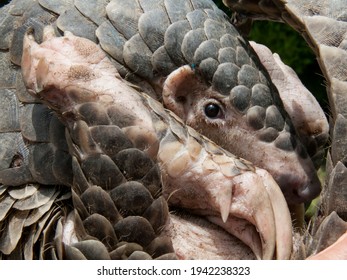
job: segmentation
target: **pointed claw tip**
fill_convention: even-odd
[[[220,197],[218,200],[219,207],[222,220],[225,224],[228,219],[230,212],[232,200],[232,192],[231,188],[227,188],[227,189],[222,190],[220,194],[219,193]]]
[[[226,208],[228,207],[221,207],[220,212],[221,210],[221,217],[223,222],[226,223],[227,220],[229,216],[229,209]]]

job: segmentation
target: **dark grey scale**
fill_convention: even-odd
[[[177,255],[174,253],[167,253],[169,254],[165,254],[155,259],[156,260],[178,260]]]
[[[37,2],[29,1],[33,4],[29,9],[25,11],[23,15],[21,20],[20,25],[14,32],[12,39],[10,48],[10,52],[11,60],[14,64],[19,65],[21,64],[22,53],[23,49],[23,41],[24,35],[28,29],[32,28],[35,30],[34,35],[36,42],[41,43],[42,41],[42,36],[44,27],[48,25],[55,20],[55,16],[50,13],[42,8]]]
[[[134,117],[128,114],[125,117],[124,113],[120,112],[120,109],[118,105],[113,105],[115,106],[110,106],[107,108],[107,112],[109,117],[114,125],[116,125],[121,128],[126,127],[128,127],[134,125],[135,119]]]
[[[285,123],[281,113],[275,105],[272,105],[266,109],[266,114],[265,123],[266,127],[272,127],[278,130],[278,131],[282,131]]]
[[[72,158],[72,163],[73,181],[73,185],[72,187],[76,193],[76,194],[80,195],[89,188],[90,185],[76,157],[74,155]]]
[[[63,242],[64,255],[64,259],[69,260],[87,260],[87,259],[84,255],[80,250],[76,248],[71,246],[64,243]]]
[[[74,0],[73,2],[76,8],[86,17],[97,25],[103,24],[101,23],[106,20],[106,6],[109,2],[109,0],[100,0],[96,1],[92,0]]]
[[[93,154],[97,153],[98,154],[102,152],[91,136],[90,133],[88,125],[83,121],[75,121],[69,131],[66,135],[67,142],[69,146],[70,152],[70,153],[74,153],[75,155],[79,157],[83,157],[85,155]]]
[[[131,215],[137,215],[141,216],[148,207],[152,204],[153,200],[151,194],[147,189],[147,188],[140,183],[135,181],[130,181],[122,184],[116,187],[110,191],[110,195],[116,206],[124,218],[125,217]]]
[[[77,194],[75,191],[75,185],[73,185],[73,189],[71,191],[71,195],[73,207],[74,214],[77,215],[83,220],[87,218],[92,214],[89,213],[89,209],[87,210],[86,206],[82,200],[81,199],[80,194]],[[116,212],[116,213],[120,214],[117,212]]]
[[[104,107],[98,103],[94,102],[86,102],[88,103],[84,103],[76,108],[78,111],[79,116],[86,122],[88,126],[99,125],[108,125],[112,122],[111,121]]]
[[[10,13],[10,6],[8,5],[6,6],[1,8],[0,15],[0,23],[1,21],[0,30],[0,34],[2,34],[2,37],[0,41],[0,50],[8,50],[9,48],[13,32],[13,26],[16,25],[17,18]]]
[[[259,132],[258,136],[261,141],[268,142],[268,143],[272,142],[278,137],[279,133],[280,132],[276,129],[272,127],[268,127],[266,128],[265,128]]]
[[[130,39],[125,43],[123,50],[123,55],[124,61],[129,68],[136,74],[146,79],[151,80],[153,77],[153,72],[151,60],[152,58],[152,52],[139,34],[136,34]]]
[[[236,64],[240,67],[241,67],[246,64],[246,65],[250,65],[251,63],[251,61],[249,56],[244,46],[237,46],[236,49]],[[238,38],[240,38],[239,36]]]
[[[131,260],[152,260],[152,258],[148,253],[141,251],[135,251],[126,259]]]
[[[118,242],[118,240],[113,227],[111,223],[103,216],[99,214],[95,213],[86,218],[83,222],[83,225],[85,229],[87,234],[96,238],[102,242],[106,247],[108,251],[112,251],[114,249]]]
[[[165,9],[164,0],[138,0],[139,3],[141,7],[144,12],[148,12],[153,10],[156,9]]]
[[[244,85],[249,88],[252,88],[255,84],[259,82],[259,71],[251,66],[249,65],[243,65],[238,73],[238,78],[239,84]]]
[[[105,154],[109,156],[113,161],[116,159],[116,155],[121,151],[133,147],[132,142],[127,138],[123,132],[118,126],[112,125],[105,126],[101,125],[90,127],[90,132],[92,137]]]
[[[10,60],[10,56],[8,52],[0,52],[0,70],[4,79],[3,77],[0,81],[0,86],[2,89],[9,88],[7,89],[13,88],[15,87],[17,74],[20,72],[12,65]]]
[[[238,85],[231,89],[229,97],[232,105],[241,112],[242,112],[247,109],[250,105],[251,97],[251,90],[247,87],[243,85]]]
[[[221,63],[232,62],[236,61],[236,53],[234,49],[230,47],[227,47],[219,49],[218,61]]]
[[[210,19],[212,18],[207,19],[204,24],[204,28],[206,35],[209,39],[214,39],[219,41],[221,37],[225,34],[230,34],[233,36],[237,36],[237,32],[234,29],[231,24],[226,24],[224,19],[222,23],[218,21],[219,17],[216,15],[215,19]],[[209,10],[207,11],[209,16],[210,17],[215,14],[213,11]]]
[[[112,225],[115,225],[117,222],[122,221],[122,218],[114,204],[109,194],[100,187],[98,186],[90,186],[80,197],[80,198],[90,215],[96,213],[100,214],[110,221]]]
[[[130,243],[122,241],[117,244],[117,248],[110,252],[110,256],[112,260],[126,260],[135,252],[142,252],[148,255],[147,253],[143,252],[143,247],[140,245],[139,244],[130,242]]]
[[[259,106],[254,106],[247,110],[247,121],[250,126],[255,129],[258,130],[264,127],[265,123],[265,120],[266,112],[264,108]]]
[[[16,76],[16,83],[15,87],[16,91],[16,95],[19,101],[20,101],[23,103],[40,103],[39,99],[29,94],[26,89],[22,75],[21,71],[18,71]],[[1,53],[0,55],[1,57]]]
[[[129,180],[139,180],[145,176],[153,167],[154,163],[145,153],[138,149],[134,148],[130,148],[121,151],[117,154],[114,160],[116,164],[121,170],[122,174]]]
[[[199,73],[208,81],[212,81],[213,77],[213,76],[217,70],[217,69],[220,64],[218,61],[212,58],[209,58],[202,60],[199,65],[198,68]]]
[[[178,68],[178,67],[173,61],[169,55],[165,47],[166,46],[162,46],[159,48],[153,53],[151,61],[152,62],[153,70],[158,73],[161,73],[161,75],[166,76],[168,75]]]
[[[54,160],[54,150],[55,150],[53,145],[49,143],[42,143],[34,145],[29,147],[29,168],[32,175],[36,182],[44,184],[59,184],[60,182],[55,178],[54,173],[52,167],[52,163]]]
[[[185,36],[191,29],[191,27],[188,21],[186,20],[181,20],[183,21],[176,22],[170,25],[167,29],[165,34],[164,39],[165,48],[168,54],[177,66],[179,66],[187,64],[187,63],[181,51],[181,47]]]
[[[145,43],[149,48],[153,52],[157,50],[161,46],[164,44],[164,36],[167,29],[170,24],[170,21],[167,14],[164,10],[160,9],[156,9],[143,14],[139,19],[138,26],[139,33]]]
[[[233,36],[229,34],[223,34],[225,35],[221,36],[219,40],[222,48],[232,48],[236,53],[236,49],[239,43],[237,37]]]
[[[42,104],[27,104],[21,107],[21,112],[20,121],[21,131],[24,137],[28,140],[34,142],[49,142],[49,128],[50,124],[53,114],[49,108]]]
[[[152,257],[153,258],[157,258],[163,255],[168,254],[174,252],[174,249],[170,237],[162,236],[158,236],[160,237],[156,237],[146,248],[146,250]]]
[[[111,59],[112,62],[116,68],[118,72],[126,81],[130,81],[133,86],[137,86],[137,90],[139,88],[155,99],[157,97],[157,95],[150,83],[133,73],[131,69],[128,68],[121,63]]]
[[[133,36],[138,33],[138,21],[143,12],[137,0],[130,0],[126,1],[120,0],[112,0],[106,7],[106,12],[108,17],[113,25],[126,39],[130,39]]]
[[[191,2],[194,9],[215,9],[217,8],[215,4],[211,1],[207,0],[193,0],[189,1]]]
[[[88,181],[94,184],[99,186],[105,190],[109,190],[119,185],[125,181],[125,179],[121,172],[117,166],[112,160],[111,158],[106,155],[102,154],[92,154],[83,159],[81,163],[81,167]]]
[[[49,142],[51,142],[57,149],[65,151],[68,151],[68,146],[66,142],[65,135],[65,130],[66,128],[58,118],[56,114],[52,114],[52,116],[50,120],[49,129]]]
[[[144,218],[140,216],[129,216],[117,222],[114,226],[115,231],[119,241],[133,242],[145,247],[151,243],[156,236],[154,231],[150,223]]]
[[[38,1],[40,4],[41,5],[48,10],[53,12],[57,14],[61,14],[62,13],[66,10],[72,7],[73,3],[73,1],[71,0],[61,0],[58,2],[54,0],[38,0]],[[27,2],[29,2],[28,0]]]
[[[97,37],[96,39],[95,33],[97,26],[93,22],[89,20],[78,11],[75,7],[71,7],[58,16],[57,23],[58,28],[62,31],[68,31],[72,32],[76,36],[78,36],[86,38],[94,42],[97,42]]]
[[[203,29],[202,28],[198,28],[190,31],[186,34],[183,40],[181,48],[182,53],[184,57],[187,61],[194,61],[194,56],[196,51],[200,46],[203,42],[207,40],[207,38]]]
[[[54,153],[52,165],[52,170],[55,178],[62,184],[67,186],[71,186],[73,181],[72,160],[71,156],[67,151],[59,150],[55,150]]]
[[[338,115],[336,119],[333,131],[334,136],[332,140],[331,159],[334,163],[334,164],[339,162],[340,161],[345,164],[346,164],[347,155],[344,147],[347,146],[347,140],[346,136],[347,132],[347,122],[344,116],[342,115]]]
[[[175,22],[186,19],[186,14],[190,12],[192,12],[191,11],[193,7],[191,6],[189,1],[183,0],[177,0],[173,1],[169,0],[164,0],[164,4],[166,9],[166,11],[172,23]]]
[[[295,137],[289,133],[283,132],[279,134],[279,135],[274,142],[276,147],[283,150],[288,151],[293,151],[296,147],[297,143]]]
[[[232,63],[222,63],[224,64],[220,64],[215,73],[212,80],[212,85],[214,89],[220,92],[225,95],[229,95],[231,89],[237,85],[238,85],[237,74],[238,76],[239,67]]]
[[[149,190],[152,196],[152,197],[156,198],[157,197],[161,194],[161,177],[160,170],[158,166],[159,165],[154,165],[147,173],[142,179],[138,180],[140,182]]]
[[[15,16],[19,16],[23,15],[23,13],[29,9],[30,9],[33,4],[31,1],[21,0],[14,0],[16,1],[11,1],[11,6],[13,3],[13,7],[10,8],[10,14]]]
[[[12,132],[8,132],[10,133],[0,133],[0,170],[2,170],[6,169],[10,167],[14,158],[17,156],[22,156],[24,161],[24,154],[22,154],[19,148],[22,147],[20,146],[25,147],[25,145],[20,133]]]
[[[219,41],[215,40],[216,39],[212,39],[207,41],[202,42],[196,50],[194,54],[194,57],[193,62],[197,65],[199,65],[201,61],[208,58],[212,58],[216,60],[218,60],[218,55],[220,47],[221,47]]]
[[[117,31],[111,23],[107,20],[105,20],[96,30],[96,35],[100,45],[102,49],[118,62],[124,64],[123,57],[123,49],[124,45],[127,40],[122,34]]]
[[[160,234],[167,222],[169,217],[169,208],[167,202],[163,196],[158,197],[160,198],[155,199],[152,203],[146,210],[143,214],[142,216],[148,220],[152,226],[156,234]]]
[[[21,166],[19,167],[2,170],[0,170],[0,179],[2,184],[6,185],[17,186],[33,182],[35,180],[32,175],[27,165],[25,166]]]
[[[193,30],[195,29],[202,28],[204,25],[204,23],[208,17],[206,13],[202,10],[198,9],[200,10],[195,10],[191,12],[189,12],[186,16]]]
[[[330,165],[328,171],[331,167],[332,170],[329,176],[329,184],[324,190],[324,194],[325,194],[322,198],[322,204],[325,206],[322,210],[326,213],[330,213],[335,216],[339,215],[340,216],[335,218],[327,224],[325,223],[324,227],[330,230],[324,235],[330,235],[331,228],[332,229],[340,228],[340,233],[336,237],[336,239],[346,232],[347,228],[345,223],[347,214],[345,201],[347,197],[346,188],[346,167],[341,161],[337,162],[335,167],[332,166],[331,158],[328,159]],[[316,237],[318,242],[320,243],[324,240],[318,241],[320,239]],[[336,218],[338,218],[339,221],[336,221]]]
[[[252,106],[256,106],[257,105],[266,108],[274,103],[270,89],[266,84],[262,84],[258,83],[252,87],[252,95],[251,102]]]
[[[86,259],[91,260],[110,260],[110,257],[108,252],[104,244],[101,242],[97,240],[85,240],[72,244],[71,246],[77,249],[84,255]]]
[[[5,89],[7,88],[1,89],[0,87],[0,117],[1,121],[0,126],[0,132],[10,132],[19,131],[20,129],[19,117],[20,113],[20,108],[19,103],[16,97],[15,90],[11,89]]]

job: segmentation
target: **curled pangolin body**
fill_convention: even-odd
[[[84,145],[86,154],[98,148],[95,144],[96,139],[106,140],[115,137],[117,143],[114,149],[112,143],[97,143],[109,154],[114,155],[111,165],[108,157],[98,156],[81,157],[80,161],[70,157],[71,144],[65,142],[65,128],[53,114],[36,99],[26,94],[19,69],[9,63],[20,65],[22,40],[25,30],[30,26],[34,26],[36,39],[40,40],[43,25],[53,22],[62,31],[68,30],[97,42],[113,58],[119,72],[130,81],[139,85],[153,96],[157,95],[156,87],[162,75],[167,75],[182,65],[188,64],[197,69],[211,87],[228,96],[237,110],[247,115],[250,126],[257,130],[273,126],[277,132],[291,132],[291,126],[281,108],[278,96],[271,87],[262,69],[258,70],[258,63],[252,51],[248,53],[247,44],[230,25],[223,25],[226,17],[209,1],[159,1],[161,8],[157,9],[158,1],[122,1],[113,1],[106,6],[107,1],[95,7],[92,1],[76,1],[73,7],[69,0],[57,6],[54,1],[42,1],[27,4],[3,7],[1,16],[4,20],[1,31],[5,34],[2,49],[10,49],[9,53],[1,53],[2,68],[6,70],[7,79],[2,82],[4,105],[2,138],[3,168],[0,172],[1,182],[5,185],[20,185],[33,182],[49,185],[59,184],[78,187],[69,199],[68,192],[62,187],[56,195],[61,201],[72,199],[76,211],[67,218],[77,224],[83,223],[84,231],[78,233],[89,242],[83,241],[71,249],[67,244],[63,249],[58,246],[57,252],[48,250],[34,257],[50,258],[61,258],[64,252],[72,258],[87,257],[89,248],[98,248],[99,258],[106,258],[104,246],[87,236],[95,236],[94,221],[104,228],[99,238],[110,235],[106,247],[111,250],[110,258],[129,258],[133,252],[147,251],[135,254],[130,258],[174,257],[171,243],[158,236],[158,229],[162,227],[167,215],[167,206],[158,196],[161,190],[158,167],[149,156],[134,147],[119,129],[132,120],[122,119],[120,124],[117,114],[119,107],[111,114],[118,122],[116,127],[96,104],[88,104],[78,109],[81,116],[88,116],[91,112],[90,123],[78,123],[70,138]],[[61,230],[61,208],[50,208],[48,202],[40,202],[51,210],[36,218],[46,226],[38,230],[35,237],[16,236],[12,245],[1,247],[4,254],[20,255],[29,258],[33,257],[31,249],[42,234],[42,248],[51,241],[56,223]],[[2,240],[9,238],[12,233],[10,225],[18,225],[17,220],[21,220],[19,232],[31,231],[25,221],[29,212],[23,214],[8,201],[25,199],[23,196],[11,196],[10,187],[2,186],[1,191],[8,205],[2,216],[12,213],[11,223],[6,226]],[[125,231],[137,224],[146,229],[146,238],[131,236],[128,240],[117,237],[130,235]],[[129,190],[123,199],[118,199],[117,191],[111,192],[109,188],[110,184]],[[293,149],[293,143],[284,139],[279,146],[285,150]],[[107,203],[111,199],[116,207],[104,205],[104,209],[93,209],[91,205]],[[138,193],[145,198],[142,205],[131,203]],[[115,218],[114,224],[123,223],[113,228],[104,220],[105,216]],[[16,250],[18,242],[24,242],[28,249],[24,253]],[[8,26],[14,22],[22,25],[15,32]],[[55,239],[58,245],[62,234],[59,230],[55,232]],[[90,125],[110,125],[110,128],[89,128]],[[43,191],[43,185],[35,186],[37,196]],[[150,21],[154,18],[160,18],[160,28],[153,28],[159,25]],[[105,180],[101,174],[111,174],[112,181]],[[140,161],[145,170],[133,169]],[[33,121],[28,125],[27,115],[32,115]],[[101,185],[101,189],[92,187],[90,183]],[[225,73],[231,79],[224,84]],[[198,8],[205,8],[207,13],[200,13]],[[41,6],[57,14],[47,13]],[[110,214],[103,212],[111,209],[116,209]],[[20,107],[19,101],[26,105]],[[87,204],[88,214],[84,211]],[[162,219],[152,219],[158,216]]]

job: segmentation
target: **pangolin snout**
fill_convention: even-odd
[[[314,170],[310,175],[306,174],[305,178],[300,178],[300,174],[296,173],[285,173],[275,174],[274,178],[280,187],[289,205],[290,204],[297,204],[304,203],[310,201],[319,195],[321,188],[321,184]]]

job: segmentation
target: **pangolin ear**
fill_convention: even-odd
[[[163,98],[164,106],[176,114],[184,120],[186,119],[189,108],[188,106],[190,106],[188,102],[199,89],[201,89],[202,84],[195,72],[189,65],[185,65],[172,72],[166,79],[163,86]]]

